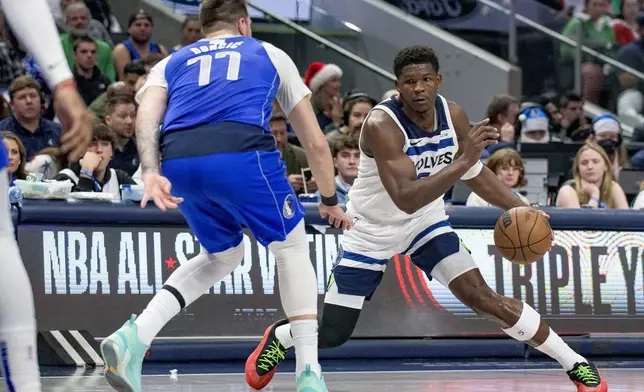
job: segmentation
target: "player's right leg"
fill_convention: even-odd
[[[383,259],[379,260],[362,256],[349,252],[344,252],[341,247],[338,257],[339,262],[334,268],[328,286],[321,320],[319,324],[318,347],[323,349],[337,347],[347,342],[353,333],[365,300],[371,297],[382,279],[387,260]],[[285,320],[280,320],[267,328],[260,343],[248,359],[246,365],[246,377],[248,385],[257,390],[264,388],[270,383],[279,364],[284,360],[287,353],[294,344],[292,329],[293,324]]]
[[[506,334],[515,339],[529,344],[559,362],[565,370],[579,392],[607,392],[607,384],[595,366],[573,350],[556,334],[533,308],[518,299],[501,296],[492,290],[486,283],[468,250],[461,244],[455,232],[449,232],[435,238],[420,247],[410,255],[412,261],[428,275],[438,280],[446,287],[464,304],[479,314],[498,324]]]
[[[101,351],[106,364],[105,375],[108,382],[118,391],[133,392],[141,392],[141,371],[143,359],[153,339],[167,323],[182,309],[188,306],[204,293],[214,284],[228,275],[241,263],[244,254],[243,235],[240,225],[228,211],[210,200],[207,195],[213,190],[196,187],[198,171],[192,167],[188,159],[165,161],[163,167],[164,173],[173,184],[173,194],[184,198],[184,202],[180,204],[181,211],[202,246],[202,252],[175,270],[139,317],[132,316],[122,327],[103,341],[101,345]],[[205,162],[198,160],[194,163],[198,167],[207,166]]]
[[[7,170],[0,170],[0,247],[3,253],[0,283],[0,373],[4,378],[4,384],[8,392],[40,392],[41,388],[37,356],[36,341],[37,332],[32,289],[30,281],[20,256],[19,249],[14,236],[14,229],[11,219],[8,198]],[[0,152],[6,154],[6,150]]]

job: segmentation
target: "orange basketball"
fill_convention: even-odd
[[[553,232],[547,219],[539,212],[533,208],[527,207],[516,207],[503,213],[496,223],[494,230],[494,241],[496,246],[504,258],[514,263],[521,264],[529,264],[541,259],[551,246],[553,239]]]

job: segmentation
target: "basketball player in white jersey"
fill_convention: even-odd
[[[7,153],[4,144],[0,143],[0,195],[0,249],[2,253],[2,270],[0,274],[0,370],[7,392],[37,392],[41,390],[36,347],[36,324],[31,284],[19,253],[9,209],[6,164]],[[73,77],[61,47],[54,21],[46,0],[0,0],[6,19],[20,42],[34,57],[42,69],[49,86],[54,93],[56,113],[63,124],[64,134],[61,138],[61,149],[68,154],[70,161],[76,161],[81,158],[91,140],[91,124],[93,117],[89,113],[75,86]]]
[[[393,62],[398,94],[374,107],[365,121],[361,132],[359,174],[349,194],[348,212],[354,223],[352,230],[346,232],[328,288],[319,331],[320,348],[336,347],[346,342],[352,334],[364,302],[372,296],[381,280],[388,260],[396,254],[406,254],[428,277],[436,279],[451,290],[458,299],[477,313],[495,322],[511,337],[529,344],[560,363],[579,392],[606,392],[607,384],[595,366],[574,351],[553,331],[533,308],[517,299],[504,297],[494,292],[486,283],[473,259],[450,226],[443,201],[443,194],[460,179],[485,200],[505,210],[524,205],[479,159],[484,148],[497,142],[498,132],[485,120],[472,127],[462,108],[437,94],[442,81],[437,57],[432,49],[424,46],[413,46],[400,51]],[[261,344],[249,358],[246,365],[247,383],[258,390],[267,385],[292,342],[287,321],[280,321],[268,328]]]

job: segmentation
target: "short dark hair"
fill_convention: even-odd
[[[346,135],[342,135],[333,142],[332,148],[333,152],[333,157],[336,157],[338,153],[343,150],[350,149],[359,149],[359,138],[357,134],[350,134]]]
[[[404,67],[408,65],[417,64],[431,64],[435,72],[439,73],[439,60],[434,50],[427,46],[418,45],[405,48],[399,51],[394,60],[394,73],[397,78],[399,77]]]
[[[187,26],[190,22],[195,21],[201,23],[199,17],[192,15],[188,15],[190,16],[187,16],[182,24],[181,30],[183,31]]]
[[[570,92],[563,95],[560,100],[559,105],[560,108],[564,108],[567,107],[570,102],[583,102],[583,98],[579,95],[573,92]]]
[[[83,36],[78,38],[73,42],[73,51],[75,52],[78,48],[81,43],[91,43],[95,45],[98,50],[98,45],[96,41],[90,37],[88,36]]]
[[[126,64],[124,68],[124,74],[135,74],[139,76],[142,76],[146,74],[145,66],[140,62],[133,62]]]
[[[41,87],[39,83],[33,78],[27,75],[23,75],[15,78],[11,83],[8,90],[9,92],[10,99],[13,99],[15,94],[19,91],[28,88],[36,89],[39,95],[41,92]]]
[[[103,141],[108,142],[114,147],[116,141],[116,137],[114,132],[111,128],[104,124],[97,121],[94,121],[92,131],[93,135],[92,142],[99,141]]]
[[[248,17],[247,3],[246,0],[204,0],[201,2],[200,9],[199,18],[204,32],[211,30],[218,24],[235,24],[238,19]]]
[[[489,118],[490,124],[496,123],[498,115],[506,113],[511,104],[519,104],[519,101],[514,97],[510,95],[502,94],[493,97],[488,106],[487,109],[486,117]]]
[[[105,115],[109,115],[113,113],[117,105],[124,104],[130,104],[135,105],[135,101],[128,96],[122,95],[115,95],[106,102],[105,109]]]

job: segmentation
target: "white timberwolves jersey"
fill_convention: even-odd
[[[395,96],[375,106],[372,110],[381,110],[387,113],[396,123],[405,137],[403,150],[415,165],[417,178],[421,178],[435,174],[451,163],[454,159],[458,150],[458,143],[447,102],[442,96],[437,95],[435,105],[435,129],[431,132],[427,132],[413,123],[403,112],[402,106]],[[441,197],[410,215],[404,212],[397,207],[386,191],[380,178],[375,160],[361,151],[358,176],[349,192],[348,212],[353,216],[361,217],[370,222],[391,225],[406,222],[418,217],[430,214],[438,221],[447,219],[443,198]]]

